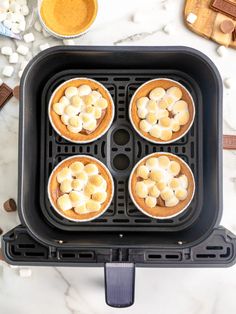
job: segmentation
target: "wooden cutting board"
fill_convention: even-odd
[[[184,13],[184,20],[187,27],[192,31],[198,34],[203,37],[210,39],[222,45],[236,49],[236,41],[232,41],[232,34],[225,34],[221,32],[219,26],[222,21],[226,19],[230,19],[229,17],[220,13],[216,12],[210,8],[210,4],[212,0],[186,0],[185,4]],[[190,24],[186,21],[187,15],[192,12],[197,15],[197,19],[194,24]],[[235,25],[236,28],[236,21],[231,19]],[[236,0],[231,0],[231,1],[236,3]]]

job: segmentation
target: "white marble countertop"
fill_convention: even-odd
[[[123,313],[148,314],[156,313],[165,314],[172,312],[176,314],[220,314],[224,313],[234,314],[236,309],[235,291],[236,287],[236,267],[221,269],[137,269],[136,274],[136,299],[134,307],[118,310],[106,306],[104,298],[103,277],[103,268],[59,268],[39,267],[33,268],[31,277],[25,278],[19,276],[19,269],[10,268],[6,263],[0,262],[0,314],[43,314],[51,313],[62,314],[71,313],[76,314],[115,313],[119,311]],[[187,30],[183,24],[182,17],[183,6],[185,1],[159,0],[123,0],[117,1],[99,0],[100,5],[98,18],[91,31],[76,40],[77,45],[185,45],[199,49],[213,60],[219,69],[223,79],[232,77],[233,85],[230,89],[224,88],[224,134],[236,134],[236,51],[227,48],[225,57],[220,57],[216,52],[217,44],[201,38]],[[10,197],[16,198],[17,186],[17,147],[18,125],[18,102],[13,98],[0,112],[0,204]],[[226,151],[224,155],[223,165],[224,209],[221,224],[236,234],[236,151]],[[39,45],[48,42],[51,46],[61,44],[61,41],[50,37],[46,38],[43,34],[33,30],[36,40],[33,44],[29,44],[30,50],[29,59],[39,51]],[[0,207],[0,227],[6,232],[19,223],[17,213],[7,213]],[[13,87],[19,83],[17,73],[20,68],[17,64],[14,76],[4,81]],[[16,43],[11,40],[0,37],[0,47],[6,44],[15,47]],[[0,56],[0,78],[3,67],[7,62],[6,56]],[[169,25],[171,31],[168,35],[162,31],[164,25]],[[33,20],[37,19],[34,13]],[[135,13],[135,22],[132,20]]]

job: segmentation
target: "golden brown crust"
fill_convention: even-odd
[[[102,166],[100,162],[96,161],[94,158],[79,156],[72,157],[74,158],[67,159],[58,166],[53,172],[50,179],[49,184],[49,188],[50,198],[53,203],[53,205],[63,216],[80,221],[85,220],[89,220],[98,217],[105,209],[109,204],[113,196],[113,183],[111,177],[106,168]],[[99,211],[90,213],[80,214],[76,213],[73,209],[65,211],[63,211],[58,207],[57,202],[58,197],[61,195],[60,186],[57,180],[57,174],[65,167],[69,167],[72,163],[80,161],[85,165],[89,163],[93,163],[97,166],[102,177],[106,180],[107,184],[107,198],[104,203],[102,203]]]
[[[195,188],[195,181],[191,171],[185,164],[182,159],[174,155],[165,153],[156,153],[147,156],[142,162],[135,165],[135,169],[130,180],[130,187],[133,198],[138,206],[145,212],[149,215],[153,217],[160,218],[167,218],[175,215],[179,213],[188,205],[192,198],[194,194]],[[138,180],[136,172],[137,168],[137,165],[140,166],[145,164],[147,160],[151,157],[159,157],[164,156],[168,157],[171,161],[175,161],[179,163],[181,167],[180,174],[178,175],[186,175],[188,179],[188,188],[187,190],[188,194],[185,200],[179,202],[176,206],[170,207],[155,206],[154,208],[151,208],[146,205],[144,200],[136,195],[135,189],[136,183]]]
[[[114,113],[113,102],[111,96],[108,91],[95,81],[90,80],[86,79],[76,79],[65,82],[61,85],[55,93],[53,97],[50,101],[49,108],[49,113],[52,121],[55,127],[60,134],[70,140],[77,142],[83,142],[95,140],[99,136],[104,133],[113,118]],[[65,124],[61,121],[61,117],[54,111],[52,107],[54,103],[59,102],[60,98],[64,95],[66,88],[71,87],[78,87],[85,84],[90,86],[92,90],[95,90],[101,93],[102,97],[108,101],[108,106],[105,111],[103,118],[99,123],[98,127],[92,132],[88,134],[74,133],[70,132],[67,128]]]
[[[194,104],[192,98],[187,90],[180,84],[178,82],[166,79],[156,79],[158,80],[153,80],[146,83],[137,91],[135,95],[132,99],[130,104],[131,108],[131,116],[132,122],[136,128],[145,138],[149,139],[154,142],[163,143],[172,141],[179,138],[183,134],[188,130],[194,118]],[[137,100],[142,97],[148,97],[149,93],[156,87],[161,87],[166,90],[172,87],[178,87],[182,90],[182,95],[181,100],[184,100],[188,104],[188,108],[190,116],[188,123],[180,127],[180,130],[176,132],[173,132],[172,137],[170,141],[165,141],[158,138],[154,137],[147,132],[142,131],[139,126],[141,120],[139,116],[138,117],[138,112],[136,104]]]

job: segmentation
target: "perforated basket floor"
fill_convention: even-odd
[[[202,159],[202,130],[199,124],[202,116],[202,102],[201,93],[197,85],[191,77],[181,71],[149,70],[142,70],[110,70],[108,74],[106,70],[92,70],[82,70],[64,71],[52,76],[43,89],[41,104],[42,108],[41,123],[41,172],[40,186],[45,188],[40,192],[40,200],[41,208],[47,220],[53,225],[64,230],[99,230],[111,230],[115,231],[130,230],[140,230],[141,226],[143,231],[174,231],[181,230],[191,225],[199,216],[202,205],[202,185],[203,176],[201,163]],[[115,185],[114,199],[108,210],[100,218],[88,223],[80,223],[68,221],[56,213],[50,205],[47,195],[47,181],[52,170],[60,161],[75,154],[87,154],[97,158],[107,165],[113,176]],[[134,205],[130,199],[127,186],[130,172],[137,161],[148,154],[159,151],[171,152],[184,159],[190,166],[195,176],[197,189],[192,203],[185,212],[174,218],[163,220],[156,220],[143,215]],[[75,77],[88,77],[96,80],[104,84],[111,94],[115,104],[115,118],[111,128],[103,137],[93,143],[81,145],[73,144],[62,138],[52,129],[48,118],[47,111],[49,99],[56,87],[65,81]],[[167,145],[158,145],[150,143],[139,136],[131,126],[128,116],[128,106],[131,98],[136,89],[143,83],[151,79],[161,77],[166,77],[177,81],[184,85],[190,92],[196,104],[196,117],[193,126],[186,136],[174,143]]]

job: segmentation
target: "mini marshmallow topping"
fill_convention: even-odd
[[[100,210],[102,205],[107,199],[107,185],[106,181],[100,173],[98,168],[96,164],[91,162],[86,164],[86,165],[79,161],[73,163],[68,167],[64,167],[57,175],[57,181],[59,185],[60,191],[60,195],[57,199],[57,204],[59,208],[63,211],[72,210],[79,214],[86,214],[91,212],[95,212]]]
[[[153,137],[164,141],[168,141],[172,139],[173,132],[179,131],[182,126],[188,123],[190,116],[189,112],[188,105],[182,98],[182,92],[180,88],[173,86],[166,90],[163,88],[159,87],[152,89],[147,97],[142,97],[137,100],[136,104],[137,110],[137,114],[140,119],[139,126],[140,130],[146,133],[149,133]]]
[[[181,168],[180,164],[176,161],[172,161],[166,156],[161,156],[159,157],[151,157],[146,160],[145,164],[140,165],[136,170],[137,177],[137,181],[135,185],[135,191],[136,195],[144,200],[146,205],[151,208],[155,207],[159,202],[164,203],[166,207],[171,207],[175,206],[180,202],[186,199],[188,194],[188,180],[187,176],[181,173]]]
[[[108,102],[97,90],[92,90],[89,85],[84,84],[77,87],[71,86],[66,89],[63,96],[58,103],[53,103],[52,107],[54,112],[60,116],[62,122],[67,128],[71,133],[80,133],[82,132],[86,134],[92,133],[98,127],[99,121],[102,118],[103,114],[108,106]]]

